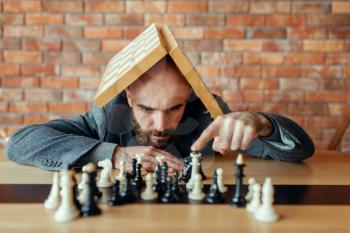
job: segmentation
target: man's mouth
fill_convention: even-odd
[[[151,139],[154,141],[168,141],[170,137],[171,136],[159,136],[151,135]]]

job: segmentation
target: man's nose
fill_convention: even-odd
[[[162,131],[164,131],[166,128],[165,115],[164,113],[160,111],[156,111],[154,114],[153,118],[154,126],[155,130]]]

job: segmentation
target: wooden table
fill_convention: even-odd
[[[53,212],[45,210],[42,204],[23,204],[15,203],[7,204],[1,203],[0,208],[0,232],[7,232],[65,232],[180,232],[318,232],[350,232],[350,205],[276,205],[276,209],[280,213],[282,218],[277,223],[263,223],[255,220],[253,216],[244,209],[235,209],[228,205],[207,205],[173,204],[169,205],[161,204],[133,204],[116,207],[101,206],[103,214],[97,217],[84,218],[68,223],[56,223],[53,218]],[[253,176],[261,183],[266,176],[271,177],[274,184],[280,184],[337,185],[350,185],[350,155],[343,154],[335,151],[318,151],[313,157],[301,164],[296,164],[250,158],[246,159],[245,178]],[[36,168],[18,165],[3,158],[3,151],[0,152],[0,184],[51,184],[51,173]],[[215,168],[222,167],[224,171],[224,182],[228,184],[234,184],[234,159],[222,157],[213,159],[207,159],[204,164],[205,173],[209,176],[208,183]]]

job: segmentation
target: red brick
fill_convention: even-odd
[[[330,128],[334,128],[338,126],[339,124],[339,118],[335,117],[327,118],[329,117],[320,116],[322,117],[316,116],[312,116],[314,117],[306,117],[305,122],[305,126],[308,127],[318,127],[320,126]]]
[[[303,15],[270,15],[266,16],[266,24],[272,26],[300,26],[305,25],[305,16]]]
[[[26,14],[26,24],[29,25],[59,25],[63,24],[64,20],[63,19],[63,15],[61,14]]]
[[[350,13],[350,2],[348,1],[332,1],[332,13]]]
[[[19,69],[19,65],[13,64],[6,64],[2,63],[2,65],[0,62],[0,74],[3,75],[18,75],[20,70]]]
[[[222,97],[225,102],[235,102],[242,103],[243,101],[243,93],[240,91],[234,91],[228,90],[224,90],[222,96]]]
[[[96,91],[94,90],[64,90],[63,95],[63,100],[66,101],[76,101],[80,102],[85,101],[89,102],[93,101],[96,94]]]
[[[131,13],[145,13],[145,12],[149,13],[153,13],[157,12],[158,13],[162,13],[166,12],[166,10],[167,2],[163,0],[155,1],[143,1],[135,0],[133,1],[126,1],[126,12]],[[170,2],[167,3],[170,4]]]
[[[203,65],[215,65],[219,66],[224,65],[228,65],[241,64],[242,62],[242,55],[237,53],[213,52],[215,53],[202,53],[201,56],[201,60]]]
[[[32,65],[24,64],[26,65],[22,65],[21,70],[22,74],[27,75],[37,75],[35,76],[42,75],[56,75],[58,72],[56,65],[42,64],[36,65]]]
[[[22,48],[25,50],[40,50],[47,51],[45,50],[52,51],[57,51],[61,49],[61,41],[57,39],[40,39],[24,38],[22,41]]]
[[[275,38],[286,38],[286,29],[265,28],[264,28],[250,28],[252,29],[248,30],[247,37],[250,38],[266,38],[270,39]]]
[[[224,15],[211,15],[208,14],[204,15],[187,15],[186,21],[186,25],[207,26],[213,26],[224,25],[225,20]]]
[[[180,0],[176,0],[174,1],[169,1],[168,4],[168,12],[171,13],[187,13],[194,12],[192,13],[207,12],[208,10],[208,3],[205,1],[196,0],[190,1]],[[127,2],[130,3],[132,2]]]
[[[288,28],[287,31],[288,38],[297,39],[307,38],[312,39],[320,39],[327,38],[327,29],[325,28],[314,28],[306,27],[308,28],[302,27],[290,27],[292,28]]]
[[[3,50],[9,49],[13,50],[15,49],[19,50],[20,48],[20,41],[19,39],[11,38],[2,38],[4,39],[0,39],[0,49],[5,49]]]
[[[43,4],[43,11],[48,12],[60,12],[64,13],[71,12],[83,12],[83,2],[79,0],[74,1],[68,0],[50,0],[48,1],[44,1]]]
[[[135,39],[136,37],[144,31],[144,28],[138,27],[132,27],[128,28],[124,28],[123,31],[123,38],[129,40]]]
[[[25,90],[24,94],[25,98],[25,100],[30,101],[38,101],[42,100],[50,102],[51,101],[58,101],[62,99],[62,94],[60,90],[46,89],[28,89],[30,90]]]
[[[203,38],[204,33],[203,28],[193,27],[176,27],[178,28],[173,28],[172,31],[175,37],[175,38],[180,39],[199,39]]]
[[[284,63],[287,64],[323,64],[325,60],[325,55],[322,53],[288,53],[290,54],[286,54],[284,58]]]
[[[0,104],[0,112],[8,112],[8,102],[1,101]]]
[[[346,27],[342,28],[331,28],[328,30],[329,32],[328,38],[333,39],[346,39],[350,38],[350,32],[349,27]],[[349,26],[350,24],[350,18],[349,20]]]
[[[166,14],[168,15],[162,14],[146,14],[145,17],[145,25],[149,25],[155,22],[158,24],[162,25],[166,24],[171,26],[175,25],[176,26],[181,26],[185,25],[185,16],[182,14]]]
[[[331,91],[325,91],[321,92],[307,92],[306,95],[306,101],[309,102],[328,102],[326,103],[333,102],[346,102],[347,100],[347,92]]]
[[[304,40],[303,43],[303,50],[309,52],[338,52],[343,51],[344,47],[344,41],[340,40]]]
[[[41,78],[40,86],[46,88],[66,88],[64,89],[71,88],[77,88],[79,85],[78,79],[74,77],[58,77],[52,76],[50,77],[45,77]]]
[[[123,36],[123,29],[119,27],[85,27],[84,30],[84,34],[85,38],[91,38],[95,39],[97,38],[101,39],[120,38]]]
[[[349,25],[350,15],[334,15],[326,14],[328,15],[316,14],[308,14],[307,17],[307,25],[314,26],[328,26],[332,25],[347,26]]]
[[[197,68],[198,72],[202,75],[200,76],[209,77],[218,77],[220,73],[220,71],[219,67],[215,66],[211,66],[207,65],[205,66],[198,66]]]
[[[350,67],[343,67],[343,75],[348,78],[350,78]]]
[[[350,64],[350,53],[327,53],[326,58],[325,64]]]
[[[23,91],[22,89],[6,88],[2,87],[1,89],[0,87],[0,100],[11,101],[18,101],[23,99]]]
[[[94,66],[88,65],[90,66],[76,65],[67,65],[63,66],[62,67],[62,72],[61,70],[62,75],[67,76],[99,76],[100,74],[100,69],[98,66]]]
[[[225,39],[240,38],[244,38],[245,34],[245,32],[244,28],[206,28],[204,32],[204,37],[210,39]]]
[[[105,18],[105,24],[108,25],[117,25],[130,26],[134,25],[143,26],[144,24],[144,14],[121,13],[119,14],[104,14]],[[152,14],[147,14],[145,17],[146,17]],[[146,23],[145,25],[148,25],[152,23]],[[156,21],[154,21],[158,23],[160,22]]]
[[[209,11],[211,12],[230,13],[244,13],[248,12],[248,7],[249,2],[245,1],[232,1],[214,0],[210,0],[209,3]]]
[[[49,103],[49,112],[54,113],[74,113],[78,114],[83,113],[87,110],[86,105],[86,103],[73,103],[67,102],[69,103]]]
[[[81,88],[88,89],[92,89],[97,90],[98,87],[100,83],[100,79],[98,78],[80,78],[79,81],[79,87]]]
[[[300,41],[295,40],[291,41],[283,40],[274,40],[270,41],[267,41],[263,43],[263,51],[276,52],[283,51],[294,52],[298,52],[302,50],[302,42]]]
[[[19,0],[12,0],[4,2],[4,7],[3,7],[5,12],[40,12],[41,10],[41,1],[39,0],[25,0],[27,1]]]
[[[327,105],[325,104],[315,103],[317,104],[310,103],[312,104],[298,103],[292,103],[288,105],[288,112],[292,114],[295,114],[297,110],[299,112],[297,113],[303,116],[312,116],[323,115],[327,114]]]
[[[293,2],[292,5],[292,13],[298,13],[296,14],[305,13],[329,13],[330,9],[329,3],[325,1],[324,2],[320,1],[322,2],[317,1],[313,2],[300,1],[298,2]]]
[[[102,65],[106,65],[109,61],[115,54],[116,53],[110,53],[106,52],[100,53],[92,52],[94,53],[83,53],[83,63],[87,64]]]
[[[292,102],[303,102],[304,100],[304,92],[302,91],[297,91],[295,90],[291,91],[271,90],[267,90],[269,91],[264,91],[264,100],[267,102],[289,103]]]
[[[290,2],[284,1],[272,2],[268,2],[260,1],[258,2],[251,2],[250,7],[250,13],[264,14],[281,13],[289,13],[290,11],[291,6]]]
[[[46,115],[40,115],[34,114],[36,115],[25,115],[24,118],[24,122],[22,123],[27,124],[37,124],[46,122],[50,120],[50,117]]]
[[[343,104],[342,102],[341,104],[337,103],[330,103],[332,104],[328,104],[328,109],[330,117],[331,116],[343,116],[349,112],[349,105],[345,103]]]
[[[263,43],[263,41],[259,40],[225,40],[224,43],[224,50],[227,51],[262,51]]]
[[[198,51],[204,52],[208,52],[221,51],[222,49],[222,41],[220,40],[189,40],[185,41],[183,49],[187,52],[200,52]]]
[[[22,14],[3,13],[2,13],[0,15],[0,25],[19,25],[24,24],[24,18]]]
[[[318,90],[318,80],[310,79],[299,78],[297,79],[286,78],[282,78],[278,80],[280,81],[279,86],[281,90],[297,90],[314,91]]]
[[[103,40],[102,42],[102,46],[101,50],[104,52],[118,52],[130,43],[130,41],[128,40]]]
[[[275,65],[282,64],[283,60],[283,55],[278,53],[245,53],[243,56],[243,63],[246,64],[273,64]]]
[[[59,26],[46,26],[45,29],[45,36],[49,38],[68,38],[66,39],[75,38],[81,38],[83,34],[82,28],[73,27]]]
[[[341,78],[342,76],[341,71],[341,67],[339,66],[329,66],[316,65],[312,66],[307,66],[303,68],[303,76],[305,77],[324,78]]]
[[[273,79],[255,79],[247,78],[244,78],[240,79],[240,87],[242,90],[249,89],[264,89],[262,90],[269,89],[277,89],[278,87],[278,81]]]
[[[47,112],[47,105],[46,103],[32,102],[17,102],[15,103],[10,103],[9,107],[9,111],[11,112],[22,113],[38,113]]]
[[[45,54],[45,62],[48,64],[77,64],[81,63],[81,58],[80,53],[74,52],[49,52]]]
[[[229,77],[237,78],[244,77],[260,78],[261,76],[261,66],[250,66],[238,65],[240,66],[232,67],[225,67],[222,71],[222,76]]]
[[[227,24],[230,25],[264,25],[265,23],[265,16],[261,15],[238,15],[234,14],[236,15],[228,15],[227,18]]]
[[[22,115],[15,114],[11,113],[0,113],[0,125],[4,125],[17,124],[21,124],[23,123],[23,119]]]
[[[339,91],[347,91],[347,88],[350,84],[350,80],[346,79],[324,78],[326,79],[323,79],[319,80],[320,85],[320,89],[322,90]]]
[[[262,77],[267,78],[290,77],[301,77],[302,75],[302,68],[298,66],[264,66],[262,69]]]
[[[243,95],[243,98],[245,102],[251,102],[258,103],[263,102],[264,94],[263,96],[263,91],[247,90],[249,91],[242,91]]]
[[[39,26],[4,26],[4,37],[42,37],[43,35],[43,28]]]
[[[42,56],[41,52],[31,51],[5,51],[4,54],[5,62],[10,63],[18,63],[22,64],[27,63],[40,63],[42,60]]]
[[[15,88],[22,87],[28,88],[29,87],[38,87],[39,85],[39,79],[36,77],[21,77],[15,76],[17,77],[3,77],[2,80],[2,86],[5,87]]]
[[[84,26],[87,25],[102,25],[103,23],[103,15],[99,14],[66,14],[65,17],[65,21],[66,25]]]
[[[85,1],[85,11],[88,12],[122,12],[124,9],[124,5],[123,1],[108,1],[104,0],[92,1],[88,0],[90,1]]]
[[[236,90],[238,86],[238,80],[236,79],[221,77],[203,77],[204,80],[208,88],[213,92],[218,93],[221,97],[221,90],[223,90],[226,88],[224,87],[231,86],[235,88],[231,88],[235,90]]]
[[[101,45],[100,41],[94,40],[67,40],[63,42],[63,51],[71,51],[90,52],[95,52],[100,50]]]

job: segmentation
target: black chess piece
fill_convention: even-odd
[[[163,196],[161,197],[161,201],[164,203],[172,203],[176,202],[178,198],[176,196],[173,190],[173,182],[172,177],[168,176],[166,179],[166,190]]]
[[[183,191],[180,186],[179,183],[179,177],[178,177],[179,175],[177,171],[176,170],[173,174],[173,184],[172,189],[178,200],[180,200],[181,199],[183,195]]]
[[[132,183],[139,194],[141,192],[142,184],[143,186],[142,171],[142,166],[141,164],[137,164],[136,169],[136,174],[134,178]]]
[[[161,181],[161,170],[162,170],[160,165],[158,164],[155,171],[155,182],[153,187],[155,192],[157,192],[158,196],[158,198],[159,200],[163,193],[163,187]]]
[[[246,200],[244,195],[243,194],[242,185],[243,187],[243,179],[244,175],[243,172],[244,164],[237,164],[236,162],[236,186],[235,193],[232,199],[231,204],[234,207],[245,207],[246,205]]]
[[[133,158],[135,159],[132,159],[132,168],[131,179],[134,179],[136,175],[137,171],[137,159]]]
[[[73,189],[73,199],[74,203],[78,210],[79,209],[80,211],[81,207],[81,204],[78,199],[77,196],[78,198],[78,186],[76,180],[76,179],[73,175],[73,180],[74,184]]]
[[[223,203],[225,201],[224,197],[220,191],[218,186],[217,179],[217,175],[216,170],[213,177],[213,180],[208,193],[206,200],[206,202],[211,204],[218,203]]]
[[[161,183],[165,185],[166,185],[167,181],[168,173],[168,164],[165,162],[163,162],[161,169]]]
[[[114,183],[112,193],[111,199],[106,203],[111,206],[120,205],[123,203],[122,200],[122,198],[120,194],[120,181],[116,179],[115,181],[115,185]]]
[[[90,216],[97,215],[101,214],[101,210],[98,206],[96,202],[96,188],[97,190],[96,183],[96,179],[95,181],[96,175],[96,171],[92,171],[94,172],[88,173],[89,177],[88,187],[88,199],[81,207],[81,215],[85,217]]]
[[[135,194],[131,183],[132,175],[130,173],[126,173],[126,184],[124,189],[121,195],[123,203],[131,203],[136,201],[137,199],[136,195]]]
[[[203,162],[202,156],[199,160],[199,164],[198,171],[201,176],[202,176],[202,180],[206,180],[207,179],[206,175],[205,175],[203,170],[202,167],[202,160]]]
[[[186,183],[190,180],[191,176],[192,165],[191,167],[192,158],[190,156],[186,156],[188,157],[183,158],[184,167],[182,173],[181,181],[185,183]]]

